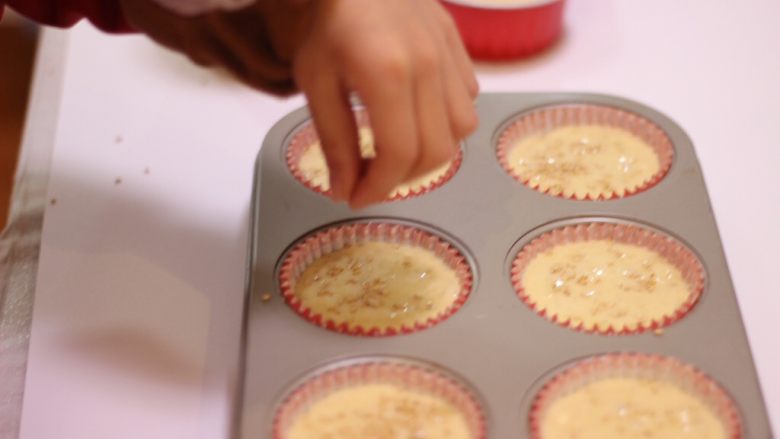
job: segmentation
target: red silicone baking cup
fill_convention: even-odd
[[[491,3],[477,0],[442,0],[442,3],[450,13],[458,28],[467,50],[475,58],[487,60],[506,60],[519,58],[536,53],[550,46],[560,37],[562,31],[564,0],[508,1]]]
[[[383,222],[360,222],[331,227],[308,236],[295,245],[282,262],[279,274],[281,292],[287,304],[302,317],[311,322],[332,331],[351,335],[370,336],[390,336],[415,332],[436,325],[456,313],[469,297],[472,288],[473,276],[470,266],[462,253],[447,241],[432,233],[408,225]],[[295,285],[297,280],[307,267],[317,258],[345,247],[362,242],[386,242],[417,246],[432,252],[454,270],[460,283],[460,291],[458,296],[449,308],[442,313],[425,321],[416,322],[413,326],[402,325],[397,327],[365,327],[358,325],[351,325],[347,322],[339,323],[311,311],[295,294]]]
[[[286,161],[289,169],[293,176],[307,188],[318,193],[329,196],[333,193],[330,189],[326,189],[306,178],[299,166],[301,158],[308,148],[320,141],[313,123],[308,121],[295,132],[286,149]],[[434,190],[448,182],[458,171],[462,162],[463,156],[462,150],[459,149],[456,156],[451,162],[444,174],[428,184],[410,189],[407,193],[394,192],[388,196],[387,201],[393,201],[411,198],[423,195]],[[359,110],[354,112],[358,127],[367,127],[371,125],[366,111]]]
[[[656,152],[659,162],[659,170],[640,186],[633,188],[626,188],[622,195],[615,192],[603,193],[596,197],[588,195],[580,199],[573,193],[568,199],[600,200],[615,199],[634,195],[652,188],[664,178],[670,169],[674,155],[674,148],[667,134],[653,122],[632,112],[612,107],[592,104],[570,104],[544,107],[523,114],[510,123],[500,134],[496,151],[498,159],[505,171],[518,181],[536,190],[556,197],[567,198],[563,193],[556,194],[540,189],[538,184],[534,184],[513,171],[508,161],[509,153],[516,142],[529,135],[547,131],[560,127],[576,125],[599,125],[623,129],[637,136],[646,142]]]
[[[285,439],[288,431],[296,419],[312,404],[336,391],[352,387],[375,384],[387,384],[397,386],[405,390],[414,391],[439,398],[454,407],[464,417],[473,439],[485,439],[487,435],[486,418],[479,400],[471,390],[457,379],[432,366],[400,360],[379,360],[346,366],[322,372],[307,380],[287,395],[276,411],[273,423],[273,439]]]
[[[519,298],[536,313],[558,324],[581,332],[619,335],[640,333],[650,330],[657,330],[670,325],[686,316],[694,307],[702,295],[705,281],[705,271],[697,256],[687,247],[677,240],[659,232],[635,225],[606,222],[590,222],[561,227],[545,233],[523,246],[513,261],[511,269],[511,282]],[[538,255],[558,245],[592,240],[609,240],[620,243],[642,247],[651,250],[679,269],[689,287],[689,297],[670,315],[664,316],[649,323],[637,322],[636,328],[611,326],[586,328],[583,323],[575,324],[568,319],[548,310],[540,308],[526,292],[522,280],[525,270],[530,262]]]
[[[702,402],[722,423],[728,439],[742,439],[742,425],[740,413],[728,393],[714,380],[696,368],[675,358],[652,354],[632,353],[611,353],[592,357],[579,361],[556,375],[542,387],[535,397],[529,415],[530,430],[532,439],[545,439],[541,432],[541,425],[551,404],[558,399],[589,384],[600,380],[612,378],[630,378],[660,380],[674,385]]]

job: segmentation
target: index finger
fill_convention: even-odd
[[[330,187],[334,201],[348,201],[358,179],[361,159],[358,144],[357,125],[354,118],[351,104],[336,75],[320,68],[315,75],[307,80],[299,79],[299,83],[308,98],[308,102],[321,143],[322,149],[329,171]]]
[[[371,127],[374,133],[376,156],[367,166],[367,171],[362,179],[358,182],[350,200],[350,207],[360,208],[385,199],[395,187],[404,182],[410,174],[418,156],[419,150],[415,116],[414,95],[412,84],[411,68],[403,63],[402,59],[391,58],[382,63],[375,63],[378,67],[365,76],[356,78],[353,85],[360,95],[369,115]]]

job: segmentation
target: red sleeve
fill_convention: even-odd
[[[59,27],[69,27],[82,19],[86,18],[99,28],[108,32],[132,32],[133,30],[125,20],[118,0],[0,0],[0,17],[2,13],[3,3],[23,15],[41,24]]]

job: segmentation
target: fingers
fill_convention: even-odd
[[[478,119],[472,102],[478,92],[478,87],[471,62],[465,50],[452,20],[448,13],[437,3],[432,3],[434,8],[431,28],[437,30],[432,37],[440,44],[441,64],[440,68],[448,117],[453,138],[458,141],[466,137],[477,127]]]
[[[444,12],[449,27],[439,27],[435,17],[429,21],[430,26],[418,28],[415,32],[407,29],[408,44],[394,51],[386,47],[372,54],[374,70],[352,81],[365,103],[371,117],[376,143],[377,156],[368,166],[368,172],[360,179],[350,202],[351,206],[357,208],[385,200],[391,190],[402,183],[430,172],[453,158],[458,151],[458,142],[476,129],[477,119],[472,100],[478,89],[469,58],[448,15]]]
[[[435,71],[439,73],[438,82],[423,84],[426,79],[425,75],[421,76],[417,94],[427,96],[418,100],[417,118],[421,128],[422,149],[420,163],[427,163],[435,168],[453,157],[458,148],[457,142],[468,135],[476,128],[477,119],[473,104],[473,98],[470,94],[469,85],[464,79],[462,64],[455,60],[466,53],[461,47],[461,52],[451,50],[450,36],[454,34],[454,26],[447,12],[436,2],[428,2],[431,10],[427,19],[429,32],[427,40],[436,44],[435,57],[422,72],[431,72]],[[449,132],[441,135],[442,120]],[[418,51],[427,48],[425,44],[418,42]],[[470,61],[466,57],[467,66],[470,70]],[[469,76],[473,79],[473,73],[468,69]],[[427,41],[419,37],[417,41]],[[438,91],[433,95],[432,90]]]
[[[479,85],[474,72],[474,67],[470,57],[465,47],[455,24],[449,13],[437,2],[434,6],[438,9],[437,13],[440,26],[444,35],[445,42],[448,50],[447,53],[451,55],[454,66],[467,90],[472,100],[479,94]]]
[[[415,111],[417,126],[417,132],[420,146],[418,158],[413,169],[407,179],[419,177],[437,168],[453,158],[456,151],[456,143],[450,124],[444,85],[441,80],[448,75],[442,75],[440,70],[442,63],[441,58],[447,55],[441,53],[434,45],[428,47],[422,42],[417,51],[415,87]],[[470,101],[466,100],[467,106],[471,105]]]
[[[473,101],[474,98],[464,83],[459,76],[452,73],[455,66],[455,62],[451,53],[445,51],[445,58],[444,67],[442,71],[442,81],[449,125],[454,140],[458,141],[465,138],[475,130],[478,124],[478,120]]]
[[[359,208],[385,200],[393,188],[408,178],[418,158],[418,134],[414,111],[415,103],[412,64],[407,51],[386,47],[381,56],[376,56],[373,63],[356,67],[358,74],[352,82],[359,93],[370,116],[372,129],[374,133],[376,156],[368,165],[367,172],[357,186],[350,201],[352,208]]]
[[[301,68],[296,70],[296,81],[306,95],[311,113],[317,130],[328,167],[332,197],[335,201],[348,201],[356,185],[361,165],[361,161],[357,128],[349,98],[342,88],[338,77],[334,72],[323,69],[307,69]]]
[[[446,32],[449,49],[451,49],[451,53],[455,62],[455,66],[460,75],[461,79],[466,86],[469,95],[472,99],[476,98],[479,93],[479,85],[474,70],[473,64],[454,25],[451,25]]]

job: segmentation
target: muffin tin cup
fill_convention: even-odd
[[[653,122],[643,116],[621,109],[609,106],[589,104],[567,104],[541,107],[522,114],[516,117],[504,127],[498,139],[496,150],[497,157],[504,170],[516,180],[533,189],[557,197],[578,200],[611,200],[631,196],[648,190],[660,182],[667,174],[672,164],[674,156],[674,148],[667,134]],[[624,193],[613,192],[604,192],[596,196],[589,194],[581,198],[573,194],[567,197],[564,193],[553,193],[550,189],[542,190],[539,185],[531,182],[513,170],[508,160],[508,155],[516,143],[527,136],[548,131],[553,129],[575,125],[600,125],[624,130],[638,137],[651,146],[658,158],[659,170],[640,185],[633,188],[626,188]]]
[[[587,358],[567,367],[547,381],[536,395],[531,406],[529,417],[531,439],[545,439],[542,434],[542,424],[550,406],[561,397],[565,396],[594,382],[612,378],[627,378],[659,380],[673,385],[702,402],[722,423],[727,439],[742,439],[742,423],[740,414],[732,399],[720,385],[707,375],[696,368],[672,357],[639,353],[610,353]]]
[[[386,358],[378,357],[352,359],[317,372],[305,379],[284,397],[275,412],[272,438],[277,439],[286,439],[286,433],[298,417],[317,401],[337,391],[371,384],[387,384],[406,390],[438,398],[452,406],[463,418],[473,439],[485,439],[487,435],[486,415],[479,399],[473,391],[458,378],[438,367],[423,362],[398,358]]]
[[[458,311],[468,298],[472,288],[473,276],[471,268],[465,256],[449,242],[433,233],[410,225],[380,221],[365,221],[335,226],[316,232],[297,243],[282,261],[279,272],[279,284],[282,295],[289,306],[302,317],[311,322],[332,331],[351,335],[370,336],[391,336],[416,332],[433,326],[445,320]],[[455,301],[442,313],[426,320],[417,322],[413,326],[405,325],[383,328],[338,323],[314,312],[305,306],[295,293],[295,285],[298,278],[311,263],[323,256],[351,245],[366,242],[386,242],[419,247],[430,251],[454,271],[460,283],[460,292]]]
[[[637,334],[649,330],[661,329],[685,317],[694,307],[703,293],[705,282],[705,271],[697,256],[683,244],[667,235],[638,225],[603,221],[594,221],[560,227],[544,233],[523,246],[514,258],[511,267],[511,282],[519,298],[539,315],[561,325],[581,332],[605,334]],[[624,326],[619,327],[611,326],[586,328],[583,323],[577,324],[539,307],[525,289],[522,279],[528,264],[538,255],[557,246],[573,243],[590,241],[607,240],[639,247],[649,250],[661,256],[680,271],[689,288],[689,296],[672,314],[666,315],[647,323],[638,322],[635,328]]]
[[[333,191],[315,183],[305,176],[299,165],[302,156],[311,146],[320,141],[314,125],[309,119],[297,131],[290,140],[285,151],[285,157],[288,168],[294,177],[307,188],[317,193],[330,197]],[[450,163],[445,172],[429,183],[412,187],[405,191],[394,190],[385,201],[397,201],[421,196],[435,190],[448,182],[458,171],[463,159],[463,151],[459,148],[457,153]],[[358,109],[354,113],[358,127],[371,127],[366,111]]]

